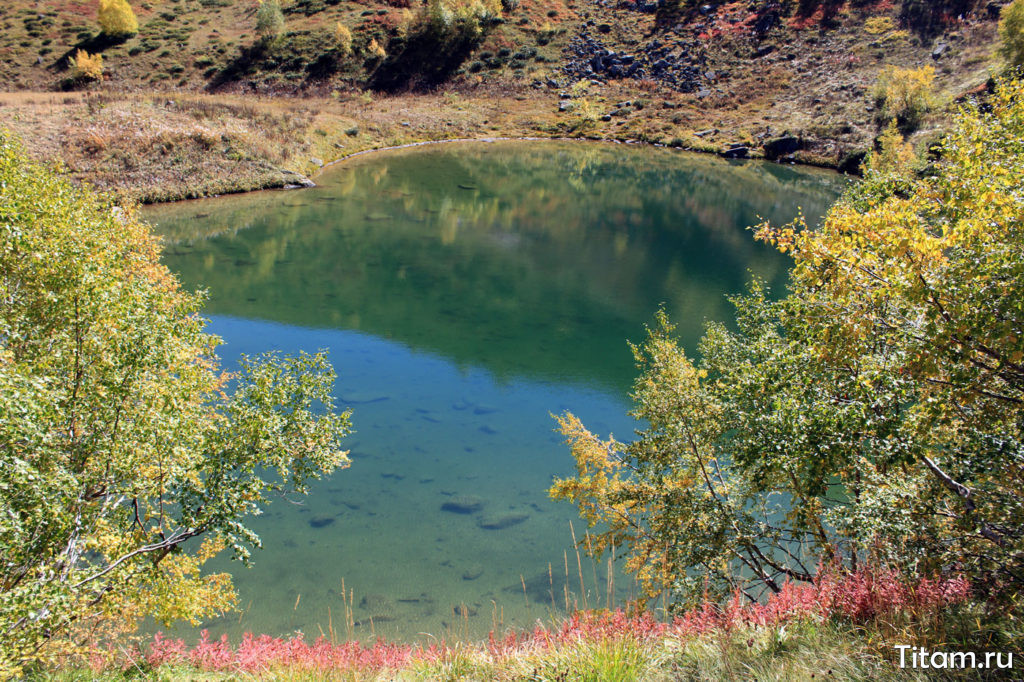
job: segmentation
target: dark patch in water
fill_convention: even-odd
[[[330,516],[323,516],[319,517],[314,517],[309,520],[309,525],[314,528],[322,528],[332,524],[335,522],[335,518]]]
[[[474,496],[457,496],[445,502],[441,505],[441,510],[444,511],[459,514],[472,514],[480,511],[483,507],[483,500]]]
[[[521,513],[512,513],[499,516],[491,516],[482,518],[477,522],[480,528],[488,530],[502,530],[520,524],[529,518],[529,515]]]
[[[485,434],[490,435],[497,435],[498,431],[489,426],[485,425],[478,428],[479,431]]]

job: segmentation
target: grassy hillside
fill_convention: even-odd
[[[134,0],[140,31],[124,40],[100,35],[95,0],[12,0],[0,6],[0,80],[6,90],[101,93],[104,106],[86,107],[81,99],[21,95],[0,99],[0,124],[16,129],[36,155],[66,160],[83,178],[149,200],[289,184],[290,172],[307,173],[352,151],[417,140],[510,135],[585,136],[644,141],[711,151],[742,145],[744,154],[778,156],[800,162],[842,166],[871,145],[882,125],[872,90],[884,66],[935,67],[935,98],[914,134],[920,146],[937,137],[948,110],[961,95],[983,86],[995,64],[996,24],[1004,0],[757,0],[701,3],[690,0],[505,0],[500,16],[481,19],[478,33],[430,23],[419,0],[283,0],[284,30],[276,40],[264,42],[256,35],[256,0]],[[140,155],[137,141],[125,142],[120,131],[126,117],[173,139],[174,153]],[[72,79],[68,63],[77,50],[103,55],[104,77],[92,83]],[[234,103],[277,95],[297,98],[267,114],[265,101],[228,110],[194,105],[198,98],[221,102],[229,94]],[[335,36],[339,24],[351,33],[351,51]],[[107,140],[104,146],[80,142],[93,134]],[[370,54],[375,42],[387,55]],[[789,136],[780,148],[770,141]]]

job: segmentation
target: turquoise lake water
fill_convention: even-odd
[[[695,347],[705,320],[730,318],[727,294],[741,292],[752,273],[783,290],[788,259],[755,242],[748,228],[761,218],[787,223],[800,209],[813,222],[833,203],[846,181],[832,173],[754,162],[736,162],[642,146],[563,142],[480,142],[419,147],[360,156],[323,173],[316,189],[255,194],[155,207],[146,212],[166,241],[165,261],[187,287],[207,289],[210,330],[225,339],[220,355],[230,367],[239,353],[328,349],[339,376],[335,390],[341,406],[353,408],[352,466],[315,485],[306,500],[276,500],[252,525],[264,540],[251,569],[218,560],[213,568],[233,570],[242,611],[204,624],[215,635],[253,631],[273,634],[345,632],[342,580],[349,594],[355,636],[406,640],[483,635],[493,627],[528,626],[571,603],[603,606],[608,599],[607,571],[584,558],[582,591],[569,523],[581,538],[584,528],[572,506],[546,499],[552,477],[570,475],[574,466],[550,416],[571,409],[593,431],[628,439],[635,425],[627,415],[633,366],[626,340],[640,341],[659,304],[666,306],[687,348]],[[631,596],[632,584],[619,574],[611,599],[619,605]]]

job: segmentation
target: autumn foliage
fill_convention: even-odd
[[[138,22],[134,12],[126,0],[100,0],[98,14],[98,20],[103,33],[110,36],[123,36],[132,35],[138,32]]]
[[[788,582],[813,583],[816,561],[838,562],[852,572],[867,559],[911,576],[943,571],[961,572],[1009,608],[1016,608],[1024,586],[1024,335],[1024,147],[1024,85],[1002,82],[982,106],[966,106],[942,144],[941,159],[920,175],[914,174],[905,145],[894,127],[860,183],[831,209],[821,225],[760,226],[758,236],[794,258],[789,295],[776,300],[756,281],[747,295],[735,297],[736,324],[709,324],[696,363],[678,345],[668,318],[660,313],[645,342],[634,347],[639,373],[633,390],[634,414],[644,426],[631,443],[600,439],[569,413],[558,420],[578,465],[576,475],[556,482],[551,494],[574,502],[598,531],[594,551],[619,550],[652,598],[667,590],[680,610],[709,593],[723,599],[738,585],[751,599],[780,594]]]

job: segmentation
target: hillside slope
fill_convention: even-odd
[[[915,136],[922,145],[939,134],[947,107],[963,94],[983,86],[995,64],[996,25],[1004,0],[763,0],[700,3],[687,0],[505,0],[500,16],[483,17],[468,29],[455,18],[442,25],[436,18],[473,0],[432,0],[433,15],[417,0],[284,0],[284,32],[269,43],[255,35],[256,0],[134,0],[139,33],[121,41],[101,36],[95,18],[96,0],[11,0],[0,7],[0,82],[7,91],[83,90],[127,110],[129,120],[166,115],[166,104],[188,98],[291,98],[304,103],[284,107],[306,113],[273,123],[276,149],[212,137],[196,142],[194,132],[164,124],[180,158],[202,156],[212,177],[242,156],[255,164],[239,189],[286,184],[289,171],[311,173],[322,163],[362,149],[417,140],[506,135],[584,136],[643,141],[716,151],[742,145],[741,154],[770,156],[839,167],[870,146],[881,127],[871,89],[885,65],[936,68],[934,113],[920,122]],[[231,190],[225,183],[197,179],[187,191],[177,192],[172,172],[124,180],[122,156],[137,157],[138,149],[124,149],[108,106],[86,108],[74,95],[62,100],[24,96],[0,99],[0,123],[19,131],[36,154],[70,160],[73,170],[105,187],[157,189],[134,192],[145,199],[163,199]],[[266,118],[259,105],[230,112],[235,121],[220,120],[211,130],[222,136],[259,136]],[[79,50],[102,54],[105,72],[101,83],[70,79],[69,60]],[[145,171],[175,162],[148,154],[127,161]],[[104,144],[80,144],[84,126]],[[339,24],[351,32],[351,50],[336,35]],[[194,116],[208,119],[209,105]]]

